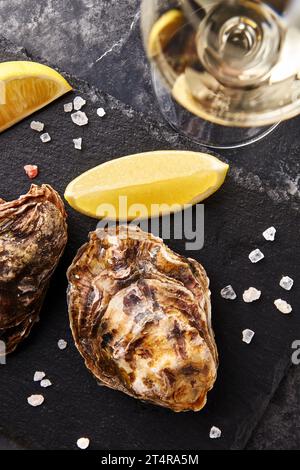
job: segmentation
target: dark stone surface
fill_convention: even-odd
[[[140,0],[21,0],[10,0],[9,2],[0,0],[0,17],[3,35],[24,46],[30,54],[36,57],[40,56],[63,69],[95,85],[139,110],[156,111],[156,105],[152,95],[148,64],[145,59],[140,34],[139,12]]]
[[[300,441],[299,437],[300,433],[299,415],[300,405],[300,381],[299,366],[292,368],[287,376],[283,380],[270,403],[264,416],[260,423],[255,430],[247,446],[248,449],[277,450],[299,450],[300,445]]]
[[[70,72],[75,73],[125,101],[138,109],[147,110],[153,118],[158,118],[157,109],[151,93],[149,74],[139,38],[137,9],[139,1],[101,1],[91,0],[61,1],[23,0],[22,4],[17,0],[6,2],[0,2],[0,16],[3,34],[24,45],[30,54],[42,57]],[[256,201],[257,209],[251,206],[251,196],[242,216],[256,212],[252,219],[257,225],[256,232],[259,236],[263,216],[266,223],[270,218],[277,219],[277,207],[286,204],[286,210],[290,215],[288,219],[282,214],[282,222],[287,238],[295,231],[299,205],[299,190],[298,183],[299,165],[298,156],[300,148],[298,132],[299,119],[281,125],[274,134],[264,141],[249,148],[223,154],[232,164],[232,180],[248,194],[259,193],[262,205]],[[299,381],[300,373],[298,366],[282,383],[260,425],[256,430],[248,448],[296,448],[300,446],[300,433],[297,424],[300,415],[299,392]],[[175,149],[179,144],[178,137],[166,128],[156,129],[152,131],[163,135]],[[283,372],[283,368],[278,368],[276,378],[272,384],[271,391],[275,390]],[[246,249],[244,240],[241,234],[236,250],[240,251]],[[266,200],[273,204],[269,211],[262,211]],[[274,264],[277,256],[287,256],[283,249],[274,253]],[[290,274],[291,264],[286,263],[286,270]],[[138,150],[133,142],[134,151]],[[273,325],[273,316],[269,328]],[[87,166],[91,166],[90,159]],[[26,150],[25,155],[30,155]]]
[[[84,435],[91,437],[91,449],[239,449],[244,447],[290,362],[291,344],[300,328],[300,319],[298,315],[283,316],[273,307],[273,300],[282,293],[278,283],[282,272],[287,272],[298,282],[298,268],[300,261],[300,242],[297,232],[285,229],[287,223],[294,220],[297,225],[300,221],[300,213],[291,206],[289,199],[277,201],[263,188],[257,192],[255,177],[248,176],[246,194],[244,181],[233,167],[223,188],[205,203],[205,245],[202,251],[189,251],[188,255],[202,261],[211,278],[215,331],[220,357],[218,381],[209,396],[208,404],[201,413],[186,413],[176,414],[164,409],[143,404],[124,395],[98,386],[86,369],[72,341],[68,323],[66,300],[66,271],[77,249],[86,241],[87,233],[95,227],[95,221],[82,216],[68,208],[69,242],[61,264],[54,276],[39,322],[29,337],[1,368],[0,383],[0,431],[19,445],[35,449],[61,449],[74,448],[78,437]],[[37,113],[36,117],[44,123],[52,138],[51,144],[42,144],[37,133],[30,131],[29,124],[32,118],[27,119],[1,135],[0,194],[5,199],[11,199],[26,191],[30,185],[22,167],[27,163],[39,164],[40,172],[37,183],[47,182],[55,187],[62,195],[68,182],[85,170],[120,155],[160,148],[165,150],[176,143],[176,148],[196,148],[164,126],[146,118],[112,98],[70,78],[72,84],[88,102],[85,109],[89,117],[89,125],[82,129],[75,127],[70,118],[63,110],[63,104],[72,98],[66,97]],[[39,384],[32,382],[34,370],[44,370],[53,383],[51,388],[43,390],[45,401],[42,407],[35,409],[27,405],[26,397],[41,390]],[[242,290],[254,284],[263,291],[263,299],[254,305],[247,305],[241,299]],[[227,283],[233,283],[240,299],[229,303],[220,297],[219,291]],[[256,246],[260,246],[267,258],[256,267],[249,262],[247,255]],[[262,240],[261,232],[272,223],[278,228],[276,245]],[[251,346],[241,342],[241,331],[250,327],[257,333]],[[208,435],[211,425],[218,425],[223,431],[222,439],[210,440]],[[167,240],[170,247],[186,255],[184,240],[177,241]],[[296,289],[284,296],[295,306],[300,302],[300,292]],[[72,138],[83,135],[83,152],[73,149]],[[69,346],[66,351],[58,351],[57,340],[61,337],[67,338]],[[107,110],[106,119],[99,119],[95,111],[100,104]],[[10,52],[1,56],[8,59],[14,57]],[[279,146],[281,135],[274,136]],[[258,156],[263,154],[263,149],[257,149]]]

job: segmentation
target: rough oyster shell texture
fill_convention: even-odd
[[[159,239],[136,228],[121,226],[117,228],[100,229],[90,234],[89,242],[80,249],[68,271],[69,288],[68,293],[69,314],[72,332],[78,349],[85,361],[87,367],[102,384],[121,391],[136,398],[169,408],[177,412],[191,410],[198,411],[205,405],[208,391],[213,387],[217,375],[218,356],[211,323],[211,312],[209,280],[202,266],[194,260],[183,257],[173,252]]]
[[[16,348],[20,341],[28,335],[34,323],[38,320],[43,301],[51,275],[55,269],[67,242],[67,234],[66,215],[63,203],[59,195],[48,185],[37,186],[33,184],[28,193],[13,201],[7,202],[0,200],[0,340],[4,341],[6,346],[6,353],[10,353]]]

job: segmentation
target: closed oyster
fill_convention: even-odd
[[[100,229],[90,234],[89,242],[80,249],[68,271],[69,286],[68,295],[69,311],[71,327],[77,348],[85,360],[86,366],[102,384],[121,391],[136,398],[169,408],[175,411],[200,410],[205,405],[207,393],[213,386],[216,378],[218,359],[211,323],[209,280],[202,266],[194,260],[185,258],[173,252],[159,239],[138,229],[122,226],[115,229]]]
[[[67,240],[67,234],[66,215],[63,203],[59,195],[48,185],[37,186],[32,184],[29,192],[15,201],[9,202],[0,201],[0,339],[6,343],[6,353],[12,352],[17,346],[20,341],[28,335],[34,323],[38,320],[40,311],[50,278],[64,250]]]

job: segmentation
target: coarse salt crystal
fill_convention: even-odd
[[[86,100],[85,100],[79,96],[77,98],[76,96],[73,102],[74,104],[74,110],[78,111],[86,104]]]
[[[48,379],[42,379],[40,383],[41,387],[46,388],[51,386],[52,384],[50,380]]]
[[[221,431],[218,427],[214,426],[213,425],[210,431],[209,437],[212,439],[216,439],[221,437],[222,432]]]
[[[45,133],[41,135],[40,138],[43,143],[46,143],[51,141],[51,137],[50,137],[49,133]]]
[[[88,124],[88,120],[87,116],[84,112],[80,111],[76,111],[78,112],[71,114],[72,121],[77,125],[79,126],[83,126]]]
[[[64,104],[64,110],[67,114],[68,113],[72,112],[73,108],[73,103],[72,102]]]
[[[41,371],[36,371],[34,375],[33,381],[34,380],[36,382],[41,381],[46,376],[45,372]]]
[[[249,329],[245,329],[242,333],[242,339],[246,344],[250,344],[255,334],[255,332]]]
[[[64,339],[60,339],[57,344],[59,349],[62,350],[66,349],[67,345],[67,343]]]
[[[38,176],[38,166],[34,165],[25,165],[24,168],[26,175],[31,179],[33,179]]]
[[[264,254],[258,249],[254,249],[249,255],[249,258],[252,263],[256,263],[263,259],[264,258]]]
[[[270,227],[263,232],[263,234],[262,234],[265,239],[265,240],[269,241],[273,241],[275,240],[276,230],[274,226]]]
[[[289,291],[293,286],[294,283],[293,279],[288,276],[283,276],[279,283],[282,288]]]
[[[234,300],[238,297],[237,296],[234,290],[230,284],[222,289],[220,293],[223,298],[227,300]]]
[[[103,117],[106,115],[106,110],[105,112],[104,108],[101,107],[97,109],[97,115],[102,118]]]
[[[44,130],[44,123],[43,123],[39,121],[32,121],[30,125],[30,128],[35,131],[40,132]]]
[[[31,395],[31,396],[27,398],[27,400],[28,404],[34,407],[36,407],[42,405],[44,401],[44,399],[43,395]]]
[[[279,311],[284,314],[289,314],[292,312],[292,308],[290,304],[289,304],[285,301],[281,299],[276,299],[274,302],[274,304]]]
[[[75,149],[81,150],[82,148],[82,138],[76,138],[78,139],[73,139],[73,141]]]
[[[249,303],[253,302],[259,299],[260,299],[261,295],[261,291],[260,291],[253,287],[248,288],[250,289],[244,291],[243,296],[243,298],[244,302]]]
[[[83,450],[87,449],[88,448],[90,444],[90,440],[87,438],[82,437],[77,440],[77,444],[78,448],[82,449]]]

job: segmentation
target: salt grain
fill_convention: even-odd
[[[210,431],[209,437],[212,439],[216,439],[221,437],[222,432],[221,431],[218,427],[214,426],[213,425]]]
[[[43,123],[39,121],[32,121],[30,125],[30,128],[35,131],[40,132],[44,130],[44,123]]]
[[[70,103],[64,104],[64,110],[67,114],[68,113],[72,112],[73,108],[73,104],[71,101]]]
[[[290,304],[289,304],[285,301],[281,299],[276,299],[274,302],[274,304],[279,311],[284,314],[289,314],[292,312],[292,308]]]
[[[75,149],[81,150],[82,148],[82,138],[76,138],[78,139],[73,139],[73,141]]]
[[[57,344],[59,349],[62,350],[66,349],[67,345],[67,343],[64,339],[60,339]]]
[[[230,284],[222,289],[220,293],[223,298],[227,300],[234,300],[238,297]]]
[[[97,115],[102,118],[103,117],[107,114],[106,113],[104,109],[104,108],[101,107],[97,109]]]
[[[260,261],[264,258],[264,254],[258,249],[254,249],[249,255],[249,258],[252,263],[256,263]]]
[[[82,437],[77,440],[77,444],[78,448],[82,449],[83,450],[87,449],[88,448],[90,444],[90,440],[87,438]]]
[[[250,344],[255,334],[255,332],[249,329],[245,329],[242,333],[242,341],[246,343],[246,344]]]
[[[78,111],[86,104],[86,100],[85,100],[79,96],[75,98],[73,102],[74,102],[74,110]]]
[[[49,133],[45,133],[41,135],[40,138],[43,143],[46,143],[51,141],[51,137],[50,137]]]
[[[282,288],[288,291],[292,288],[294,283],[293,279],[288,276],[283,276],[279,283]]]
[[[244,291],[243,296],[243,298],[244,302],[249,303],[253,302],[259,299],[260,299],[261,295],[261,291],[260,291],[253,287],[248,288],[250,289]]]
[[[28,404],[34,407],[36,407],[42,405],[44,401],[44,399],[43,395],[31,395],[31,396],[27,398],[27,400]]]
[[[33,179],[37,177],[39,172],[38,166],[36,165],[25,165],[24,168],[24,170],[29,179]]]
[[[50,380],[48,379],[43,379],[40,383],[41,387],[46,388],[51,386],[52,384]]]
[[[45,372],[41,371],[36,371],[34,375],[33,381],[34,380],[36,382],[41,381],[46,376]]]
[[[83,126],[88,124],[88,120],[87,116],[84,112],[80,111],[76,111],[78,112],[71,114],[72,121],[77,125],[79,126]]]
[[[273,241],[275,240],[276,230],[274,226],[270,227],[263,232],[263,234],[262,234],[265,239],[265,240],[269,241]]]

